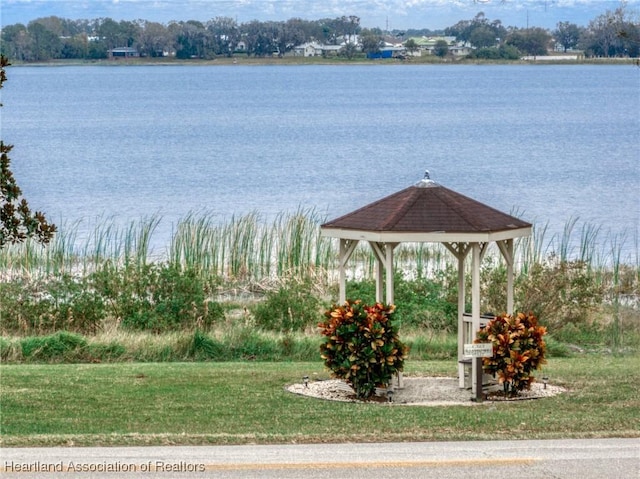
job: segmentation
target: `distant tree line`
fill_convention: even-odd
[[[490,21],[481,12],[469,21],[461,21],[444,30],[445,35],[456,37],[458,41],[467,42],[476,49],[472,55],[478,57],[490,57],[503,52],[517,52],[530,55],[546,55],[552,46],[563,51],[580,50],[588,57],[638,57],[640,53],[640,21],[634,20],[624,4],[613,11],[608,11],[592,20],[586,28],[569,22],[558,22],[555,30],[551,31],[536,27],[526,28],[504,27],[500,20]]]
[[[288,52],[295,46],[310,40],[336,45],[360,32],[359,18],[354,16],[309,21],[296,18],[281,22],[271,21],[267,22],[253,21],[241,25],[229,17],[217,17],[205,22],[193,21],[172,21],[168,25],[142,20],[118,22],[110,18],[102,18],[91,20],[71,20],[52,16],[33,20],[26,25],[16,24],[3,27],[1,34],[1,52],[12,59],[23,61],[43,61],[55,59],[100,59],[107,58],[109,50],[122,47],[135,48],[142,56],[157,57],[170,53],[181,59],[194,58],[210,59],[220,56],[230,56],[237,52],[242,41],[242,51],[249,55],[262,56]]]
[[[343,54],[350,56],[355,54],[355,39],[359,38],[359,48],[366,53],[380,50],[386,36],[392,36],[404,42],[415,36],[441,34],[451,36],[472,46],[476,57],[516,57],[521,54],[545,55],[554,44],[565,50],[580,49],[586,56],[607,57],[639,57],[640,43],[640,25],[623,5],[613,11],[608,11],[592,20],[586,28],[567,22],[560,22],[553,31],[535,27],[526,29],[503,26],[500,20],[491,21],[481,12],[471,20],[461,21],[441,31],[416,30],[384,32],[379,28],[363,29],[358,16],[349,16],[311,21],[295,18],[284,21],[253,21],[241,24],[228,17],[216,17],[206,22],[194,21],[175,21],[165,24],[143,20],[119,21],[108,18],[89,20],[71,20],[53,16],[35,19],[27,24],[14,24],[2,28],[0,52],[14,61],[45,61],[57,59],[105,59],[111,49],[122,47],[135,48],[141,56],[152,57],[170,55],[183,59],[193,58],[208,59],[242,53],[251,56],[285,55],[298,45],[312,41],[328,45],[344,45]],[[440,45],[435,53],[443,57],[447,54],[446,45]],[[407,49],[416,48],[409,42]]]

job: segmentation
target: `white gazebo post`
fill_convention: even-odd
[[[375,298],[377,302],[384,301],[383,295],[384,296],[383,288],[384,284],[383,277],[384,279],[384,255],[383,251],[384,245],[374,242],[369,242],[376,260],[375,275],[375,283],[376,287],[375,292]]]
[[[376,259],[376,301],[388,304],[394,304],[394,259],[393,252],[395,248],[399,243],[384,243],[371,241],[370,245]],[[395,376],[396,387],[402,389],[404,385],[402,372],[397,372]],[[385,278],[385,283],[383,288],[383,277]],[[384,289],[386,293],[383,298],[383,289]],[[383,268],[385,274],[383,275]]]
[[[457,350],[459,387],[464,389],[465,385],[464,374],[465,376],[465,365],[463,362],[463,351],[465,336],[465,323],[464,319],[466,298],[465,285],[465,261],[471,247],[468,243],[443,243],[446,248],[458,259],[458,277],[457,330]]]
[[[472,243],[472,310],[471,314],[472,320],[472,328],[470,337],[466,339],[472,343],[476,333],[481,327],[481,319],[480,282],[480,269],[482,260],[487,250],[488,243]],[[482,381],[483,373],[482,358],[473,358],[471,371],[472,381],[472,391],[475,398],[480,398],[483,386]]]
[[[398,243],[369,242],[376,259],[376,301],[380,302],[384,302],[388,304],[393,304],[394,300],[394,273],[393,269],[394,259],[393,252]]]
[[[385,302],[388,304],[394,304],[394,267],[393,269],[394,259],[393,252],[398,243],[387,243],[386,246],[385,266],[386,268],[386,295]]]
[[[474,333],[480,328],[480,275],[481,251],[479,243],[472,243],[472,309],[471,313],[472,319],[472,326],[471,337],[467,339],[472,342]],[[473,358],[471,371],[472,385],[472,394],[477,398],[478,390],[482,388],[482,380],[478,385],[478,379],[481,375],[477,368],[482,368],[482,358]]]

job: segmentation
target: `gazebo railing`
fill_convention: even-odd
[[[460,371],[459,383],[461,388],[472,389],[472,359],[463,356],[458,358],[458,362],[463,366]],[[473,327],[472,315],[469,313],[463,313],[463,328],[462,326],[463,339],[462,344],[471,344],[475,340],[476,332]],[[480,328],[485,327],[488,321],[494,319],[495,315],[485,314],[480,316]],[[494,383],[494,379],[491,375],[483,374],[483,385]]]
[[[472,343],[475,339],[475,335],[476,331],[474,331],[472,317],[471,313],[463,313],[463,343],[466,344]],[[489,314],[485,314],[480,316],[480,326],[481,328],[485,327],[488,321],[494,319],[496,315]]]

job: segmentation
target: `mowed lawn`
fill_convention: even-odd
[[[565,387],[567,392],[551,398],[505,402],[488,402],[472,406],[444,406],[434,407],[332,402],[294,395],[284,388],[308,375],[312,379],[327,379],[329,375],[320,362],[256,362],[140,363],[37,365],[1,365],[0,370],[1,446],[77,445],[208,444],[250,443],[494,439],[603,437],[640,437],[640,355],[624,356],[599,355],[549,360],[543,371],[551,383]],[[451,361],[409,361],[405,370],[406,375],[455,376],[457,363]]]

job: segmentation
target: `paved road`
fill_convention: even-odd
[[[583,479],[638,479],[640,475],[640,439],[596,439],[590,440],[498,441],[357,444],[281,445],[82,448],[8,448],[0,450],[0,469],[2,478],[128,478],[211,478],[222,479],[241,478],[316,479],[335,478],[438,479],[514,477],[520,478]]]

